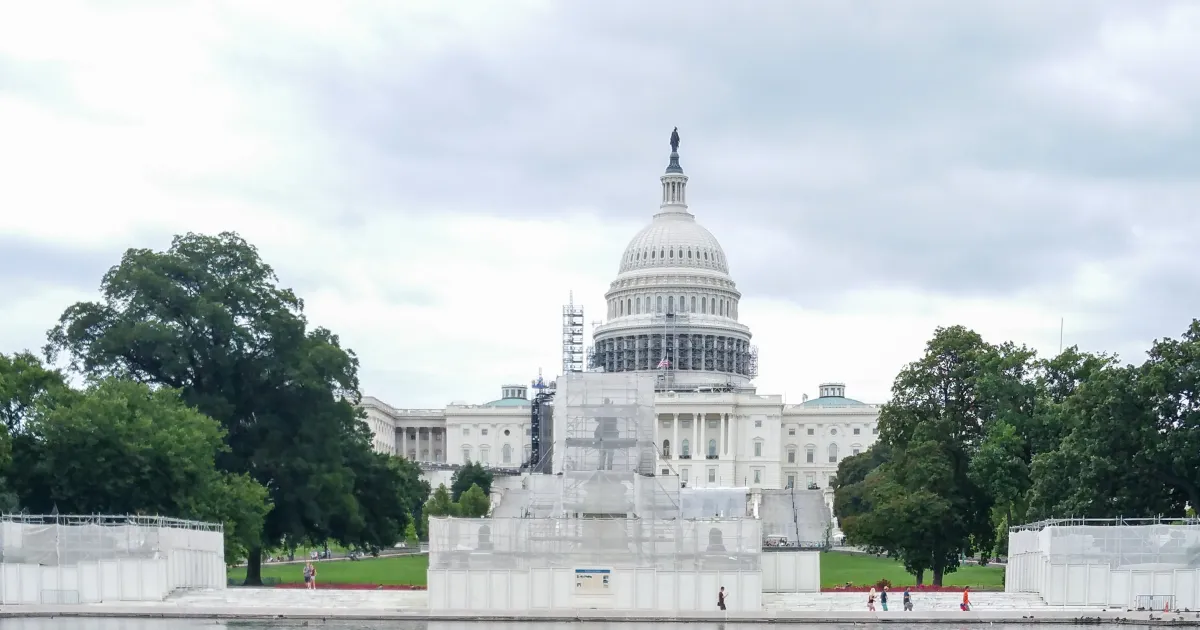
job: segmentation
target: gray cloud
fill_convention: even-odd
[[[685,2],[628,2],[552,4],[551,12],[487,41],[466,40],[433,52],[406,44],[414,25],[397,16],[373,16],[371,36],[390,45],[370,56],[345,50],[332,41],[298,40],[270,23],[237,22],[236,45],[220,50],[221,72],[254,108],[242,125],[288,139],[297,150],[270,170],[217,181],[177,181],[172,184],[267,201],[352,233],[369,214],[484,213],[510,217],[553,216],[583,207],[620,220],[652,215],[670,127],[681,127],[683,164],[691,178],[693,210],[722,239],[743,292],[834,310],[844,290],[901,286],[948,295],[1007,296],[1065,289],[1083,264],[1115,264],[1133,253],[1138,230],[1159,229],[1192,216],[1200,165],[1194,107],[1190,126],[1117,125],[1062,104],[1025,81],[1038,64],[1087,50],[1109,18],[1130,19],[1180,3],[1145,1],[1134,5],[1075,0],[1051,3],[923,0],[913,3],[766,2],[696,5]],[[1191,276],[1148,275],[1112,321],[1128,328],[1094,341],[1115,343],[1169,333],[1198,306],[1172,287]],[[1180,248],[1179,269],[1197,269],[1200,254]],[[28,94],[53,100],[55,90],[32,83],[26,70]]]
[[[108,269],[119,261],[120,253],[114,250],[84,249],[34,241],[0,234],[0,295],[6,301],[15,302],[28,295],[32,295],[49,287],[76,289],[98,289],[103,275]],[[53,323],[47,321],[47,329]]]

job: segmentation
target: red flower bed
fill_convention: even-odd
[[[317,584],[317,589],[322,590],[399,590],[403,591],[420,590],[426,590],[427,586],[407,585],[389,585],[367,584],[345,584],[341,583],[329,584],[322,584],[319,580]],[[302,589],[307,587],[302,583],[284,583],[275,585],[275,588]]]

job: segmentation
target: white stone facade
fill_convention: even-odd
[[[820,389],[828,395],[787,406],[780,396],[738,392],[711,393],[659,392],[656,396],[656,443],[659,448],[658,474],[676,474],[691,487],[745,487],[775,489],[789,486],[827,488],[840,460],[869,448],[877,438],[878,407],[844,397],[844,384],[823,384]],[[459,465],[467,461],[477,461],[496,468],[518,468],[530,458],[530,401],[515,396],[479,405],[454,404],[441,409],[396,409],[370,396],[363,400],[378,451],[402,455],[426,464]]]
[[[757,375],[758,354],[749,327],[739,319],[740,294],[730,274],[728,259],[716,238],[696,221],[687,204],[687,180],[675,151],[663,176],[661,203],[650,224],[635,235],[624,251],[616,277],[606,294],[606,321],[595,328],[590,369],[608,372],[652,372],[656,375],[655,428],[659,458],[656,474],[677,475],[691,487],[743,487],[773,489],[788,487],[828,487],[841,459],[869,448],[877,436],[878,407],[846,398],[844,383],[820,384],[818,397],[788,406],[779,395],[759,395],[751,383]],[[369,396],[363,400],[377,450],[399,454],[432,465],[458,465],[470,460],[498,468],[518,468],[529,460],[531,409],[526,386],[505,385],[500,399],[480,405],[453,404],[438,410],[397,409]]]

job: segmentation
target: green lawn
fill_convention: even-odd
[[[342,560],[322,561],[315,563],[317,570],[317,584],[362,584],[422,586],[426,584],[426,573],[428,565],[428,554],[414,554],[380,558],[373,558],[356,561]],[[276,578],[285,583],[303,583],[303,563],[267,564],[262,567],[262,577]],[[245,567],[238,567],[229,571],[228,577],[239,582],[245,579]]]
[[[911,586],[916,584],[915,577],[905,571],[902,564],[891,559],[862,554],[835,552],[821,553],[821,581],[823,587],[843,586],[848,582],[858,586],[870,586],[882,579],[887,579],[895,586]],[[943,586],[967,586],[984,589],[999,589],[1003,587],[1004,568],[1000,566],[989,566],[967,565],[959,568],[956,572],[944,575]],[[931,583],[932,575],[928,572],[924,575],[926,584]]]
[[[319,584],[344,584],[425,585],[428,556],[421,554],[367,559],[358,561],[338,560],[317,562]],[[823,587],[841,586],[848,582],[862,586],[873,585],[881,579],[887,579],[895,586],[915,585],[915,578],[904,571],[903,566],[894,560],[867,555],[836,552],[821,553],[821,579]],[[1003,568],[998,566],[980,567],[976,565],[969,565],[945,576],[944,586],[969,586],[980,589],[1002,589]],[[298,583],[303,581],[303,563],[263,565],[263,577],[276,578],[285,583]],[[230,578],[239,581],[244,580],[245,568],[235,568],[228,573]],[[931,581],[931,575],[926,574],[926,582]]]

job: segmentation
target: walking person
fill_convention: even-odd
[[[884,586],[880,594],[880,600],[882,611],[888,611],[888,587]]]
[[[969,586],[964,588],[962,599],[962,603],[960,605],[960,609],[963,611],[970,611],[971,607],[969,596]]]
[[[303,570],[304,581],[307,589],[311,590],[315,589],[316,568],[311,561],[307,562]]]
[[[910,591],[908,587],[905,587],[902,600],[903,606],[904,611],[913,611],[913,606]]]
[[[726,603],[727,593],[722,585],[718,593],[718,598],[717,603],[719,610],[726,611]]]
[[[876,591],[874,587],[871,587],[868,596],[868,611],[875,611]]]

